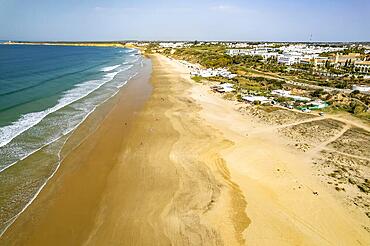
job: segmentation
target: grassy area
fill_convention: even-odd
[[[191,79],[198,83],[202,83],[200,82],[204,79],[200,76],[192,76]]]
[[[193,63],[198,63],[207,68],[229,67],[232,63],[232,58],[226,54],[226,49],[224,46],[216,45],[206,45],[202,46],[195,46],[184,48],[177,49],[173,55],[174,58],[185,60],[189,61]]]
[[[328,107],[321,110],[321,111],[325,113],[336,114],[346,114],[354,116],[357,118],[361,119],[364,123],[370,123],[370,113],[368,112],[363,112],[355,114],[352,113],[347,110],[349,109],[338,107]]]
[[[268,106],[258,106],[258,108],[268,113],[270,113],[275,111],[284,110],[284,109],[278,107]]]
[[[223,96],[224,99],[229,100],[236,100],[237,98],[235,94],[233,93],[225,93]]]
[[[363,112],[361,113],[360,113],[356,115],[355,116],[367,122],[368,124],[370,121],[370,113],[368,112]]]

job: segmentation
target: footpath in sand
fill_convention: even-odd
[[[116,116],[123,112],[117,109],[112,111],[95,134],[88,138],[81,148],[72,153],[69,161],[81,168],[63,166],[31,206],[8,230],[0,241],[0,245],[245,245],[369,245],[370,234],[363,228],[370,225],[365,215],[351,210],[338,200],[336,196],[314,176],[311,163],[316,151],[308,154],[289,146],[290,140],[279,135],[277,127],[269,127],[255,121],[252,116],[246,116],[237,111],[234,102],[224,100],[209,92],[207,88],[190,80],[188,71],[181,64],[159,55],[151,56],[153,68],[151,80],[153,91],[142,110],[136,111],[126,127],[122,118]],[[109,149],[113,149],[114,158],[106,159],[106,154],[110,154]],[[90,159],[91,154],[99,159]],[[100,168],[96,172],[91,166]],[[114,132],[108,127],[113,124]],[[103,168],[107,163],[109,168]]]

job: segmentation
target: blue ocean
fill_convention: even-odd
[[[143,61],[137,50],[132,49],[108,47],[87,47],[32,45],[0,45],[0,210],[0,231],[15,218],[15,217],[37,193],[56,169],[61,157],[60,156],[63,145],[76,128],[100,105],[105,102],[123,89],[128,80],[137,74],[143,65]]]

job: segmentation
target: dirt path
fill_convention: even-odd
[[[317,145],[313,148],[309,150],[309,153],[314,154],[316,154],[323,150],[323,149],[331,143],[337,140],[338,139],[351,128],[351,126],[347,124],[341,129],[341,131],[334,136],[323,142]]]

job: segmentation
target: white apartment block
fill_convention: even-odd
[[[357,61],[354,63],[355,69],[358,72],[367,74],[370,73],[370,61]]]
[[[282,54],[277,57],[277,62],[282,64],[289,65],[289,66],[300,62],[300,61],[304,59],[305,58],[301,55],[293,54]]]

